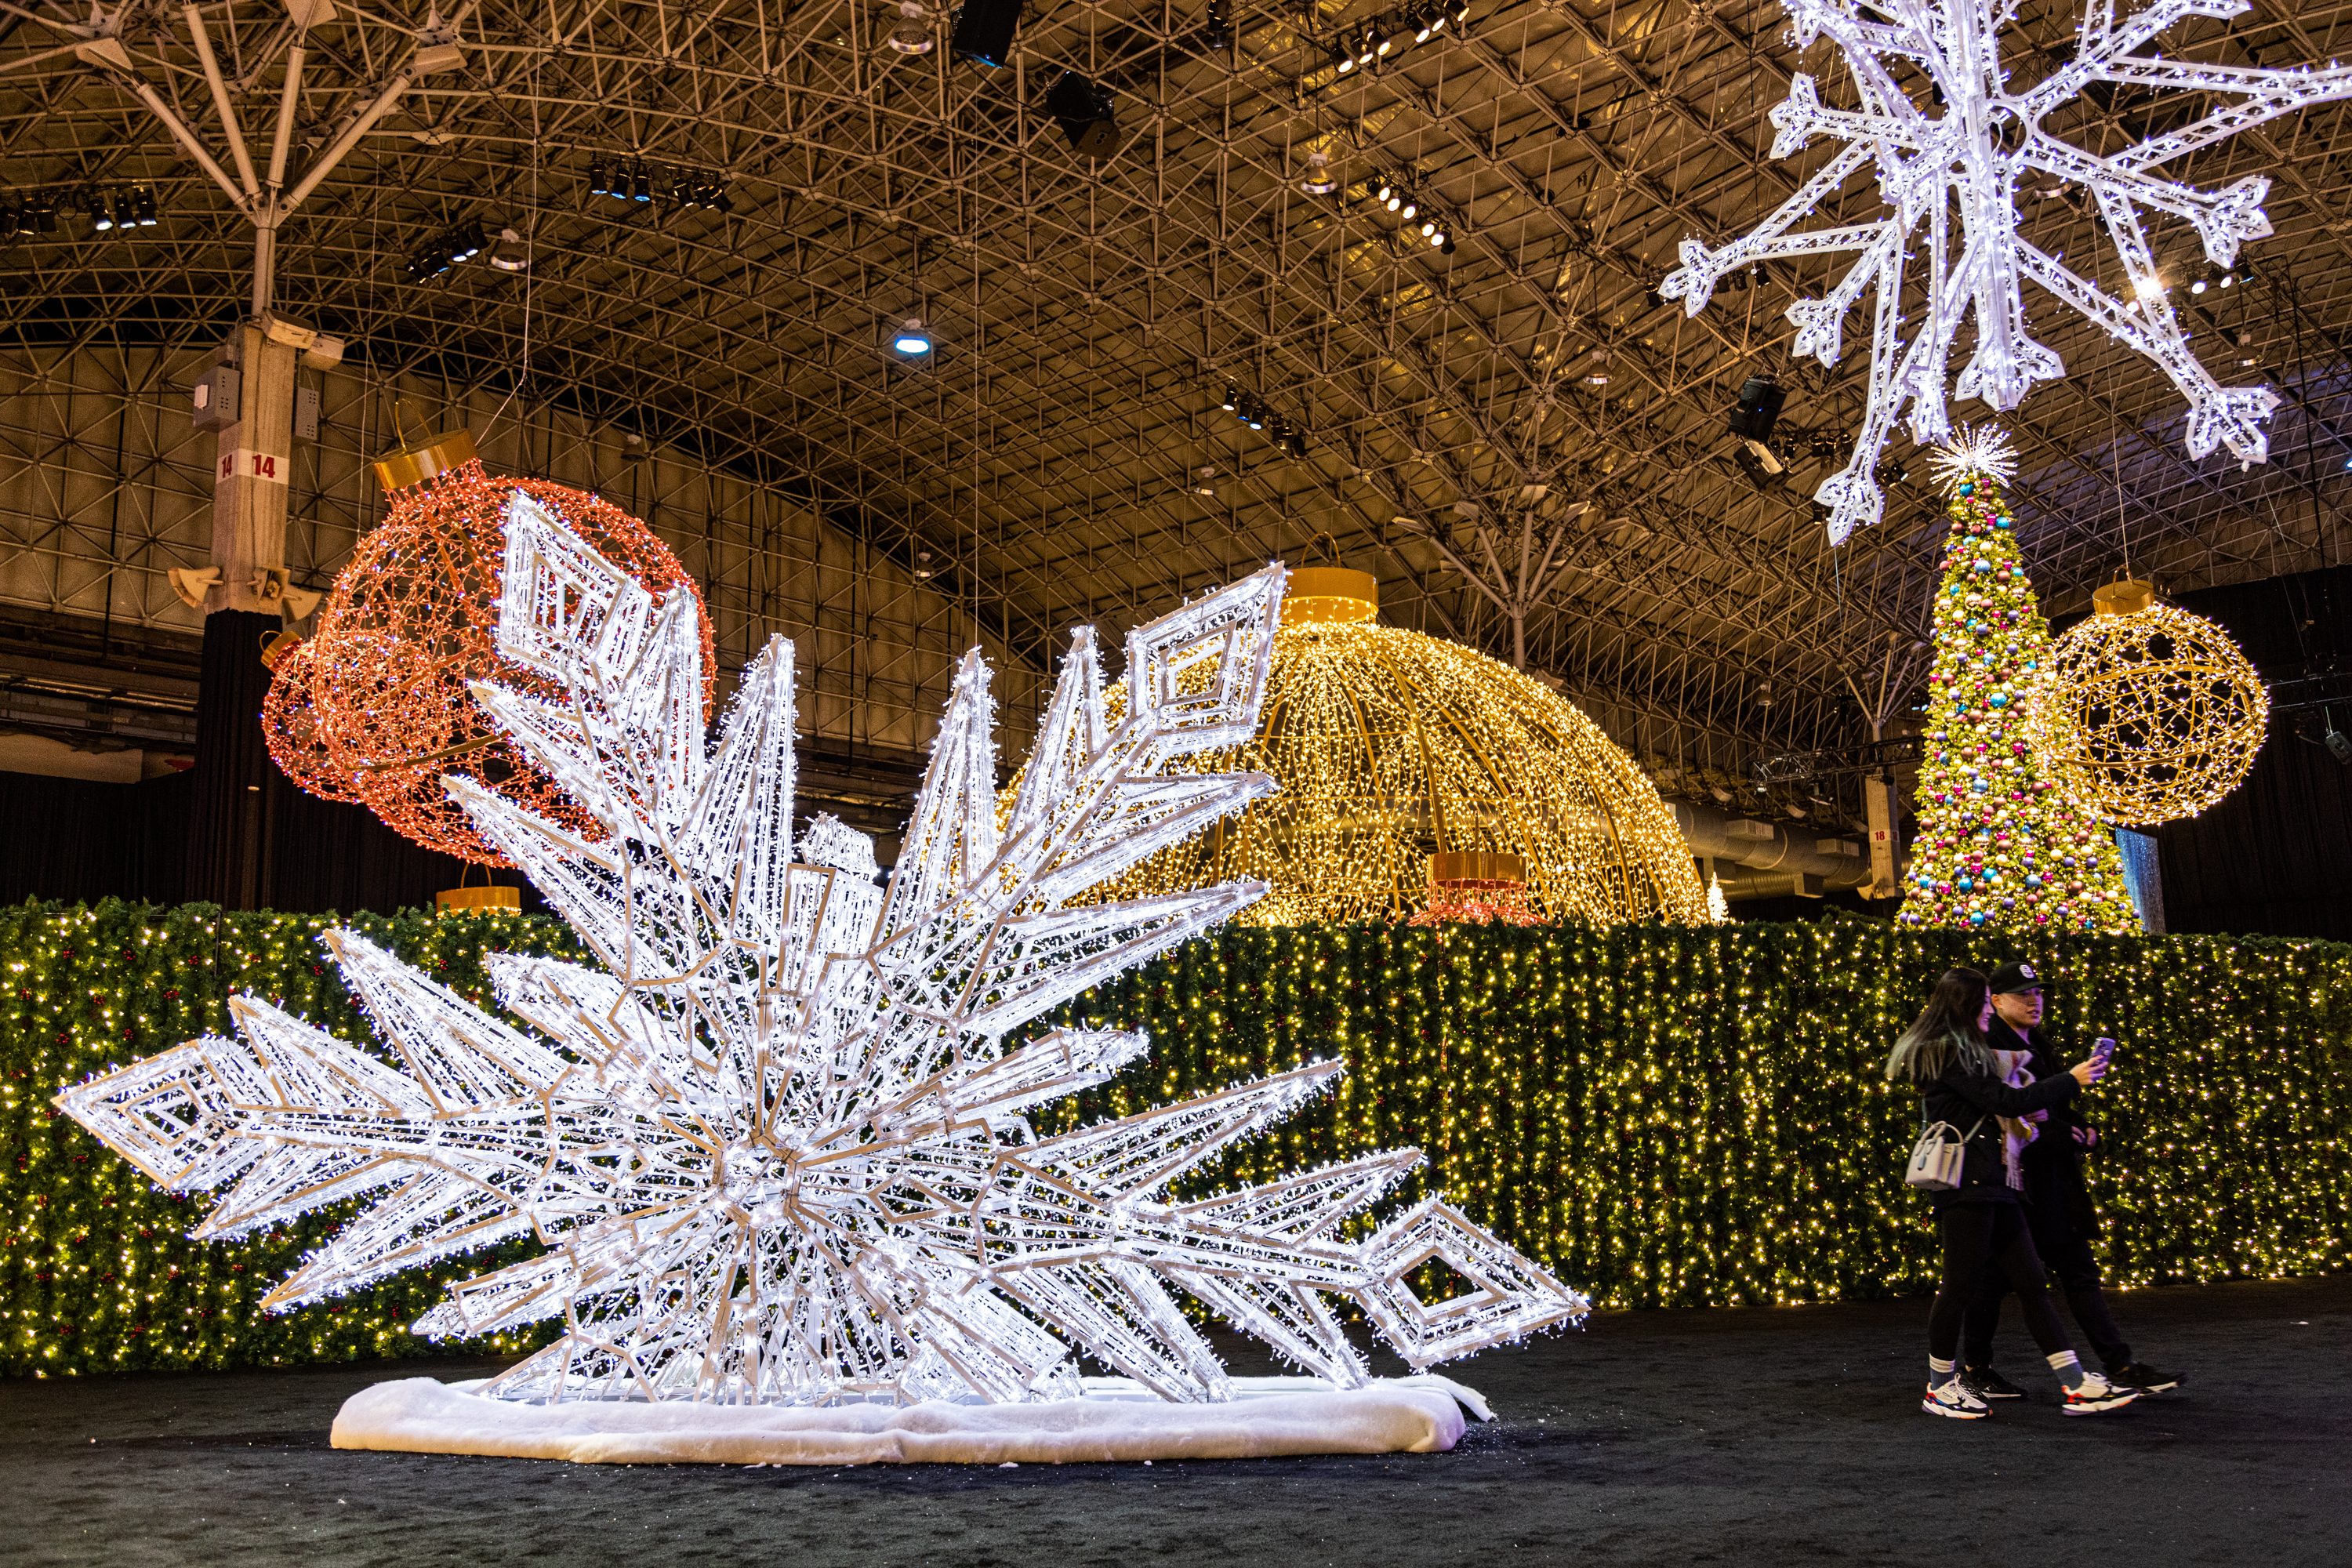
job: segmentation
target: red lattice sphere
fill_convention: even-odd
[[[491,479],[477,460],[396,493],[384,524],[365,537],[319,612],[317,634],[278,661],[262,720],[272,758],[297,785],[325,798],[365,805],[391,827],[425,847],[487,866],[508,866],[443,790],[444,775],[464,774],[520,805],[581,831],[594,831],[555,784],[490,724],[467,687],[480,679],[553,697],[562,693],[495,651],[507,502],[517,489],[554,510],[579,536],[660,596],[679,586],[695,595],[706,673],[704,716],[708,720],[716,679],[711,623],[690,576],[642,521],[595,496],[545,480]]]

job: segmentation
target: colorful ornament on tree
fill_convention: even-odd
[[[1748,235],[1715,250],[1689,238],[1659,290],[1696,316],[1719,279],[1770,260],[1860,251],[1860,258],[1826,298],[1800,300],[1787,313],[1798,331],[1793,352],[1833,366],[1841,356],[1843,317],[1874,286],[1872,371],[1851,463],[1819,487],[1832,544],[1880,520],[1884,500],[1874,474],[1895,422],[1908,406],[1912,439],[1932,444],[1949,434],[1946,386],[2002,412],[2016,407],[2035,383],[2063,378],[2061,357],[2031,336],[2021,288],[2027,280],[2157,363],[2189,405],[2184,442],[2198,458],[2224,445],[2245,463],[2267,459],[2263,422],[2278,400],[2268,385],[2221,387],[2198,361],[2169,300],[2141,214],[2160,212],[2189,226],[2211,268],[2232,268],[2242,245],[2273,232],[2263,207],[2271,180],[2250,174],[2216,192],[2158,177],[2151,171],[2253,125],[2352,94],[2352,68],[2284,68],[2187,61],[2137,52],[2189,16],[2226,19],[2250,9],[2243,0],[2160,0],[2118,21],[2111,0],[2086,4],[2071,46],[2057,67],[2012,93],[1999,41],[2003,26],[2024,27],[2016,6],[1990,0],[1892,0],[1877,8],[1846,0],[1782,0],[1800,49],[1826,36],[1842,56],[1851,85],[1849,105],[1826,104],[1812,76],[1795,74],[1788,99],[1771,111],[1774,158],[1789,158],[1821,133],[1845,144]],[[2084,186],[2129,286],[2121,298],[2023,237],[2019,192],[2031,178],[2043,195]],[[2120,94],[2163,132],[2103,154],[2059,139],[2070,124],[2095,133],[2111,122],[2104,112],[2070,113],[2084,99],[2095,109]],[[1891,215],[1832,228],[1797,226],[1867,169]],[[1975,352],[1952,384],[1948,361],[1972,316]],[[1906,279],[1926,303],[1906,306]],[[1906,333],[1906,309],[1925,312]]]
[[[341,1204],[353,1217],[266,1301],[282,1310],[515,1237],[536,1237],[543,1254],[460,1283],[416,1331],[465,1338],[560,1318],[563,1337],[478,1390],[522,1405],[1028,1403],[1082,1396],[1081,1351],[1173,1403],[1228,1402],[1233,1380],[1171,1292],[1181,1290],[1339,1389],[1364,1389],[1370,1369],[1332,1305],[1344,1297],[1415,1370],[1584,1315],[1590,1302],[1433,1194],[1374,1226],[1356,1219],[1422,1161],[1417,1150],[1388,1150],[1218,1193],[1187,1178],[1334,1086],[1344,1066],[1328,1060],[1065,1131],[1039,1133],[1032,1110],[1106,1081],[1150,1048],[1140,1032],[1035,1026],[1057,1006],[1224,921],[1265,890],[1244,881],[1097,906],[1077,896],[1273,789],[1263,773],[1172,772],[1170,763],[1245,741],[1264,702],[1284,576],[1278,565],[1129,633],[1123,712],[1111,715],[1091,628],[1077,631],[1011,809],[999,819],[989,673],[974,653],[961,664],[896,868],[880,887],[869,839],[824,816],[795,839],[793,647],[779,637],[751,665],[715,744],[705,744],[699,604],[686,584],[656,596],[524,494],[509,507],[496,651],[534,684],[475,683],[483,711],[570,794],[593,827],[576,835],[462,775],[448,788],[579,934],[593,965],[509,954],[488,962],[510,1023],[345,929],[324,940],[390,1051],[366,1052],[250,994],[230,1003],[239,1037],[195,1040],[64,1091],[58,1105],[164,1186],[221,1194],[194,1235],[228,1237]],[[1424,1302],[1410,1279],[1429,1266],[1469,1283],[1448,1301]]]
[[[2051,930],[2122,932],[2139,931],[2112,836],[2052,784],[2036,753],[2026,712],[2027,700],[2050,666],[2051,639],[2025,573],[2000,486],[2013,470],[2013,455],[1999,431],[1960,429],[1933,465],[1947,494],[1951,528],[1933,616],[1934,659],[1916,805],[1917,832],[1905,872],[1904,924],[2020,931]]]
[[[262,717],[271,757],[296,784],[324,798],[364,805],[395,831],[429,848],[487,866],[510,866],[444,793],[443,775],[465,776],[531,810],[577,827],[584,825],[560,788],[511,738],[500,734],[468,692],[469,682],[490,679],[548,696],[556,693],[498,655],[495,645],[500,591],[500,517],[517,489],[551,509],[587,543],[657,594],[681,587],[695,603],[706,674],[714,668],[710,626],[690,577],[644,523],[594,495],[541,479],[493,479],[485,473],[467,433],[459,429],[375,466],[394,499],[385,521],[363,539],[319,613],[316,634],[277,660]]]
[[[2266,736],[2268,693],[2254,667],[2221,628],[2182,609],[2157,602],[2151,584],[2126,580],[2095,594],[2095,614],[2057,639],[2049,678],[2037,691],[2032,717],[2046,765],[2065,793],[2093,816],[2110,823],[2148,825],[2196,816],[2242,784]]]

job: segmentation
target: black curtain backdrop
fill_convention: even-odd
[[[268,756],[259,717],[270,676],[258,658],[262,642],[283,625],[277,616],[219,611],[205,620],[194,768],[186,773],[129,785],[0,773],[0,808],[13,829],[0,844],[0,900],[14,903],[27,898],[93,900],[108,896],[157,902],[208,902],[236,910],[267,909],[306,913],[430,908],[437,891],[485,879],[482,869],[410,843],[362,807],[319,799],[292,785]],[[489,879],[522,887],[525,909],[541,910],[545,903],[516,872],[506,869]]]
[[[2281,683],[2352,670],[2352,567],[2337,567],[2257,583],[2209,589],[2180,595],[2175,603],[2225,627],[2273,686],[2274,710],[2267,741],[2244,784],[2200,817],[2157,827],[2168,929],[2175,932],[2272,934],[2352,941],[2352,768],[2337,763],[2320,742],[2327,714],[2324,710],[2276,710],[2324,696],[2352,697],[2352,679],[2288,688]],[[2352,731],[2352,700],[2339,700],[2332,709],[2336,727]]]
[[[201,664],[193,796],[187,830],[185,900],[239,910],[270,907],[263,896],[268,858],[264,818],[278,772],[268,755],[258,719],[271,675],[258,657],[264,641],[284,626],[281,616],[257,613],[219,610],[205,618]]]
[[[93,901],[111,895],[133,901],[176,903],[184,897],[188,820],[194,778],[179,773],[140,784],[112,784],[0,772],[0,818],[8,827],[0,837],[0,902],[14,903],[31,899]]]
[[[214,901],[194,889],[188,867],[196,781],[193,772],[126,784],[0,773],[0,818],[12,827],[0,840],[0,903],[33,899],[93,901],[110,896],[149,902]],[[485,880],[484,870],[424,849],[394,833],[362,807],[320,800],[293,787],[272,765],[260,793],[265,839],[253,886],[257,907],[292,912],[392,912],[405,908],[430,908],[438,890]],[[498,883],[521,886],[524,909],[543,911],[544,901],[514,870],[489,873]]]

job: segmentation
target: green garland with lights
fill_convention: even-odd
[[[349,1215],[348,1205],[236,1243],[200,1245],[186,1239],[205,1199],[161,1192],[50,1104],[58,1088],[202,1035],[228,1030],[227,997],[251,990],[344,1038],[367,1040],[369,1029],[315,939],[339,917],[226,912],[210,904],[160,908],[107,900],[94,907],[27,904],[0,910],[0,992],[6,1025],[0,1063],[0,1373],[45,1375],[110,1370],[167,1370],[362,1360],[435,1352],[406,1327],[443,1295],[446,1283],[535,1250],[528,1243],[414,1271],[364,1291],[278,1317],[259,1313],[258,1300]],[[552,920],[489,914],[441,921],[412,912],[340,920],[478,1001],[489,996],[485,952],[577,952],[569,930]],[[505,1352],[543,1342],[543,1333],[499,1336],[457,1349]]]
[[[1148,1028],[1154,1049],[1119,1078],[1040,1118],[1044,1131],[1338,1054],[1351,1064],[1335,1092],[1234,1151],[1200,1180],[1259,1179],[1374,1148],[1412,1143],[1430,1156],[1404,1195],[1436,1189],[1610,1306],[1759,1304],[1927,1292],[1936,1271],[1924,1201],[1898,1180],[1917,1121],[1915,1098],[1881,1081],[1883,1053],[1942,968],[2028,957],[2055,976],[2050,1025],[2061,1040],[2118,1036],[2118,1071],[2089,1101],[2108,1146],[2090,1165],[2111,1280],[2122,1286],[2315,1273],[2346,1268],[2352,1195],[2352,947],[2283,939],[1917,932],[1852,920],[1812,925],[1228,929],[1072,1002],[1063,1019]],[[237,1247],[189,1244],[194,1202],[161,1194],[48,1105],[58,1085],[224,1025],[226,994],[252,988],[351,1039],[365,1027],[312,941],[326,919],[108,904],[91,910],[31,905],[0,912],[0,953],[14,990],[0,1106],[9,1161],[0,1171],[3,1370],[18,1374],[361,1359],[434,1352],[405,1331],[448,1281],[506,1258],[457,1259],[282,1319],[258,1315],[257,1297],[341,1218],[333,1213]],[[356,917],[373,940],[480,996],[484,951],[573,952],[566,931],[546,919]]]

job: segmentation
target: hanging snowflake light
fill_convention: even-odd
[[[1792,352],[1832,366],[1841,356],[1844,318],[1866,289],[1876,289],[1865,414],[1850,464],[1818,488],[1833,544],[1879,520],[1885,500],[1873,474],[1906,407],[1912,438],[1925,445],[1948,437],[1948,363],[1964,323],[1973,317],[1975,350],[1948,395],[2012,410],[2036,383],[2063,377],[2061,357],[2031,335],[2021,291],[2028,279],[2158,365],[2189,405],[2185,445],[2199,458],[2223,446],[2245,462],[2267,460],[2263,422],[2278,400],[2267,385],[2221,387],[2196,359],[2167,297],[2141,214],[2153,210],[2190,225],[2213,267],[2233,267],[2241,245],[2273,232],[2263,206],[2271,181],[2252,174],[2215,192],[2157,176],[2152,171],[2260,122],[2352,94],[2352,68],[2283,69],[2195,63],[2134,52],[2189,16],[2225,19],[2249,9],[2242,0],[2162,0],[2118,22],[2111,0],[2087,0],[2070,58],[2024,92],[2011,93],[1997,37],[2016,8],[1990,0],[1783,0],[1800,48],[1827,36],[1844,58],[1860,108],[1824,105],[1811,76],[1794,76],[1788,99],[1771,111],[1774,158],[1787,158],[1823,133],[1846,144],[1748,235],[1717,249],[1686,238],[1660,291],[1696,316],[1720,277],[1769,259],[1844,252],[1861,255],[1827,298],[1800,300],[1787,312],[1797,331]],[[2121,300],[2019,235],[2020,184],[2032,174],[2089,189],[2131,289]],[[2099,83],[2128,90],[2227,95],[2180,126],[2104,157],[2059,140],[2042,121]],[[1822,229],[1797,226],[1865,167],[1894,212],[1874,221]],[[1914,279],[1926,296],[1918,321],[1906,338],[1904,289]],[[1917,103],[1900,78],[1924,72],[1933,102]]]
[[[1247,740],[1263,703],[1284,575],[1277,566],[1129,634],[1124,715],[1110,718],[1091,630],[1078,631],[1017,796],[999,828],[988,673],[975,653],[962,663],[895,872],[877,888],[869,841],[823,817],[794,843],[793,648],[779,638],[748,668],[715,748],[704,746],[698,604],[684,585],[656,596],[524,494],[509,508],[497,652],[558,698],[477,681],[473,698],[594,825],[584,832],[459,776],[447,786],[490,843],[521,867],[579,933],[598,966],[504,954],[491,973],[520,1029],[342,930],[326,942],[394,1055],[387,1062],[248,994],[231,1004],[240,1037],[200,1039],[66,1091],[58,1104],[163,1185],[224,1193],[194,1235],[226,1237],[354,1199],[359,1215],[267,1300],[283,1310],[442,1257],[529,1235],[542,1255],[461,1284],[415,1327],[427,1335],[474,1335],[561,1317],[564,1336],[483,1390],[504,1400],[825,1405],[863,1399],[1029,1402],[1080,1394],[1075,1345],[1173,1402],[1224,1401],[1231,1380],[1168,1289],[1178,1288],[1340,1388],[1369,1379],[1328,1298],[1350,1297],[1415,1369],[1581,1315],[1588,1302],[1435,1196],[1367,1233],[1348,1224],[1421,1159],[1392,1150],[1241,1190],[1172,1196],[1171,1185],[1329,1088],[1342,1068],[1328,1061],[1111,1121],[1040,1136],[1026,1111],[1105,1080],[1148,1048],[1143,1035],[1095,1027],[1028,1034],[1047,1010],[1229,917],[1265,889],[1240,882],[1098,906],[1071,900],[1269,790],[1263,774],[1174,773],[1171,761]],[[1423,1303],[1406,1277],[1438,1262],[1472,1282],[1454,1300]]]

